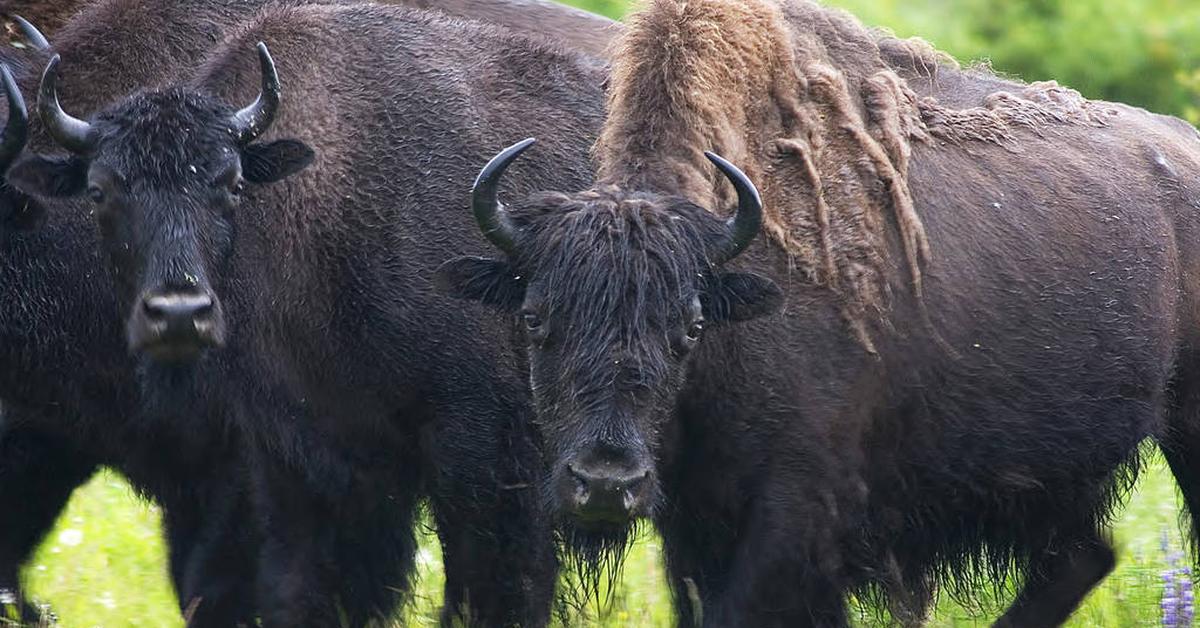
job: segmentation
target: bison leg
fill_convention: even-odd
[[[1185,352],[1179,357],[1173,403],[1169,410],[1166,431],[1159,439],[1159,444],[1186,504],[1191,526],[1190,535],[1192,560],[1200,565],[1200,552],[1196,549],[1200,540],[1200,357],[1193,349]]]
[[[726,627],[730,626],[839,628],[850,626],[842,584],[832,511],[818,495],[810,502],[802,496],[780,490],[773,499],[767,489],[743,522],[719,521],[711,516],[717,507],[703,504],[703,497],[660,523],[680,626]]]
[[[23,598],[20,591],[19,570],[30,557],[45,534],[50,531],[74,489],[94,473],[96,463],[58,440],[15,425],[20,421],[14,420],[13,427],[0,434],[0,588],[15,599],[19,616],[31,625],[37,625],[38,610]],[[9,618],[10,605],[0,602],[0,618]]]
[[[430,498],[443,550],[446,580],[442,624],[446,626],[502,626],[517,625],[534,628],[548,624],[558,569],[551,527],[539,509],[538,495],[540,456],[525,424],[518,424],[517,413],[497,413],[486,400],[476,404],[439,408],[439,418],[431,427],[427,475],[433,479]]]
[[[396,607],[412,573],[415,544],[413,533],[419,477],[416,473],[390,467],[386,469],[340,467],[345,481],[333,480],[323,486],[314,486],[306,480],[313,474],[289,468],[280,463],[262,462],[255,465],[255,506],[261,519],[262,547],[258,570],[259,601],[263,628],[323,628],[329,626],[357,628],[375,621],[385,622]],[[411,457],[402,451],[393,453],[397,460],[405,461]],[[397,474],[404,480],[396,483]]]
[[[164,505],[164,521],[169,546],[172,577],[179,597],[181,608],[189,628],[224,627],[255,624],[255,612],[253,595],[256,541],[243,482],[233,477],[209,477],[204,484],[204,492]]]
[[[1066,621],[1091,590],[1111,571],[1115,564],[1115,554],[1107,542],[1092,532],[1081,537],[1063,538],[1047,547],[1032,561],[1028,576],[1013,604],[995,624],[996,628],[1031,628],[1059,626]]]

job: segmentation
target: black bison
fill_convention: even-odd
[[[872,34],[847,15],[802,1],[656,0],[632,19],[615,55],[607,121],[596,148],[597,182],[582,193],[496,194],[505,170],[530,143],[501,152],[482,172],[474,190],[474,217],[505,259],[457,258],[438,271],[444,290],[501,308],[517,325],[541,431],[552,467],[545,492],[554,512],[587,555],[619,550],[634,519],[649,516],[663,536],[668,570],[683,623],[710,626],[843,626],[849,592],[882,594],[903,620],[919,621],[936,586],[970,595],[971,587],[1019,575],[1020,591],[998,626],[1053,626],[1062,622],[1115,562],[1102,525],[1136,472],[1138,444],[1157,434],[1193,511],[1198,498],[1197,449],[1196,273],[1200,270],[1200,136],[1184,123],[1119,105],[1091,102],[1054,84],[1025,85],[957,68],[923,45]]]
[[[246,484],[233,435],[217,430],[181,430],[179,425],[145,420],[140,413],[133,363],[121,343],[122,322],[85,205],[35,199],[0,185],[0,397],[4,405],[4,428],[0,436],[0,501],[5,507],[0,521],[0,588],[17,593],[25,621],[37,622],[37,612],[19,592],[18,573],[73,492],[101,464],[121,470],[140,491],[162,503],[174,585],[194,625],[227,626],[253,620],[253,525],[246,513]],[[233,10],[214,12],[213,6],[189,2],[159,3],[152,12],[128,0],[97,2],[54,34],[56,49],[77,64],[72,104],[89,111],[120,94],[121,83],[165,81],[212,45],[213,38],[251,16],[256,3],[242,3]],[[8,107],[3,168],[12,162],[24,141],[19,106]],[[119,42],[163,31],[170,24],[176,35],[152,51]],[[48,138],[35,122],[27,135],[34,146],[48,146]],[[20,51],[38,61],[21,64],[40,71],[47,53]],[[23,85],[36,86],[38,73],[19,76]]]
[[[71,492],[102,463],[123,471],[141,492],[164,505],[172,575],[190,624],[224,626],[251,619],[256,543],[244,520],[248,515],[234,439],[222,430],[143,419],[123,340],[123,313],[114,301],[85,202],[67,198],[32,198],[5,186],[0,191],[0,337],[2,341],[0,391],[5,407],[5,429],[0,437],[0,503],[5,504],[5,516],[0,519],[0,590],[19,593],[18,570],[53,523]],[[229,28],[247,20],[262,2],[241,2],[217,13],[208,3],[108,0],[96,3],[54,37],[56,48],[73,70],[63,83],[67,106],[87,113],[140,85],[165,82],[191,64]],[[490,3],[488,16],[516,25],[525,5],[513,2],[507,18]],[[48,139],[35,120],[30,134],[35,146],[47,147]],[[174,35],[165,42],[139,35],[169,28]],[[31,62],[40,71],[46,55],[21,51]],[[4,146],[12,148],[19,142],[15,126]],[[24,618],[36,618],[34,607],[25,603]],[[36,76],[31,76],[21,84],[36,85]],[[4,165],[16,156],[9,150]],[[462,13],[470,7],[448,7]]]
[[[27,154],[8,172],[8,182],[42,202],[66,203],[79,216],[94,213],[111,271],[126,341],[137,362],[144,416],[202,432],[230,416],[254,447],[255,503],[264,533],[259,592],[264,626],[360,625],[391,612],[413,569],[413,522],[419,501],[427,497],[442,543],[447,575],[445,621],[492,626],[546,624],[557,571],[552,531],[541,515],[535,489],[542,470],[520,370],[504,363],[507,337],[430,286],[434,269],[451,251],[482,251],[472,224],[458,207],[467,200],[460,184],[518,126],[556,139],[514,177],[514,192],[589,184],[586,152],[600,126],[603,76],[596,61],[489,27],[415,11],[366,5],[343,8],[309,6],[266,11],[214,51],[188,84],[131,95],[84,121],[66,113],[71,95],[62,84],[74,69],[65,59],[48,65],[39,97],[40,115],[65,154]],[[253,55],[257,41],[269,42],[279,70],[264,47]]]

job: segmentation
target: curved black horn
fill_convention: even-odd
[[[280,83],[274,62],[265,43],[259,42],[257,46],[261,75],[261,92],[253,103],[237,112],[232,119],[233,130],[239,142],[244,144],[253,141],[268,129],[275,119],[281,99]]]
[[[485,237],[500,250],[513,256],[516,252],[516,239],[514,229],[508,220],[503,206],[498,199],[498,184],[504,173],[512,162],[537,141],[533,138],[528,138],[505,149],[490,160],[477,177],[472,189],[472,207],[475,218]]]
[[[28,137],[28,115],[24,99],[8,67],[0,62],[0,75],[8,106],[8,118],[3,130],[3,134],[0,138],[0,174],[7,170],[8,165],[12,163],[25,147]]]
[[[58,144],[74,153],[87,153],[91,147],[90,132],[91,126],[85,121],[72,117],[61,108],[57,94],[58,66],[61,57],[57,54],[52,57],[43,74],[38,97],[38,112],[49,134]]]
[[[761,198],[755,186],[741,170],[720,156],[706,150],[705,155],[728,179],[738,194],[738,207],[736,213],[726,221],[729,236],[710,256],[711,263],[716,266],[726,263],[739,255],[749,246],[760,230],[763,217],[763,206]]]
[[[15,23],[29,45],[38,50],[50,50],[50,44],[45,36],[31,23],[19,15],[11,13],[4,14],[13,22]]]

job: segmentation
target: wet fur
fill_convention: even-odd
[[[0,454],[0,500],[23,508],[9,511],[0,524],[0,587],[14,587],[16,573],[51,526],[72,491],[101,464],[120,470],[142,494],[163,505],[172,576],[183,609],[193,606],[192,625],[224,625],[253,618],[254,530],[247,516],[246,475],[233,432],[210,424],[180,423],[141,413],[133,364],[123,346],[122,311],[111,295],[112,278],[105,268],[86,203],[31,198],[5,186],[0,204],[4,303],[0,310],[4,352],[0,390],[6,417],[0,448],[20,455]],[[52,33],[54,46],[71,69],[63,83],[64,99],[78,115],[87,115],[132,86],[170,79],[186,68],[225,31],[252,14],[258,5],[242,2],[217,12],[193,2],[158,3],[150,13],[140,1],[112,0],[88,5],[79,17]],[[26,50],[27,61],[18,78],[29,103],[48,55]],[[31,145],[44,150],[52,146],[33,114]],[[135,35],[161,32],[169,24],[177,36],[167,39]]]
[[[555,349],[556,373],[593,372],[602,380],[616,375],[594,356],[632,345],[626,358],[652,384],[645,412],[668,394],[674,409],[658,420],[616,421],[622,406],[592,418],[558,410],[574,393],[570,386],[538,406],[548,451],[562,453],[593,440],[604,423],[626,453],[651,445],[663,496],[655,511],[681,621],[718,625],[846,625],[845,596],[854,590],[885,601],[902,622],[919,622],[940,587],[962,598],[1011,578],[1025,587],[1000,625],[1057,625],[1113,564],[1103,529],[1133,479],[1145,437],[1159,436],[1192,511],[1197,511],[1195,349],[1200,136],[1185,123],[1116,104],[1090,102],[1054,84],[1023,85],[947,63],[926,45],[871,32],[845,14],[800,1],[653,0],[631,23],[615,61],[607,122],[596,152],[599,184],[583,194],[543,194],[512,203],[512,219],[526,235],[515,257],[488,267],[477,260],[457,285],[466,295],[513,310],[548,301],[547,322],[584,315],[583,302],[622,302],[623,313],[574,330],[568,350]],[[690,294],[725,291],[716,276],[740,270],[767,274],[788,298],[781,314],[712,330],[684,363],[670,365],[653,337],[636,335],[640,323],[657,333]],[[620,235],[679,216],[701,233],[719,229],[733,195],[702,157],[713,149],[749,171],[767,199],[767,234],[726,271],[709,268],[703,244],[675,229],[653,232],[648,241]],[[657,248],[654,264],[629,278],[624,269]],[[593,259],[597,239],[612,236],[608,254]],[[534,390],[553,380],[532,368]],[[620,301],[632,285],[640,298]]]
[[[430,289],[427,281],[446,250],[483,249],[462,206],[463,182],[496,148],[499,137],[533,133],[551,138],[538,164],[525,170],[523,189],[587,183],[587,150],[601,117],[601,64],[507,32],[426,13],[375,6],[282,8],[265,11],[216,49],[188,83],[170,89],[142,91],[95,117],[101,146],[89,161],[107,164],[172,201],[151,205],[164,223],[183,225],[175,251],[196,249],[198,256],[143,257],[147,264],[128,266],[120,255],[109,259],[125,278],[116,291],[125,311],[148,276],[176,284],[185,272],[212,284],[229,320],[229,344],[186,369],[141,362],[142,400],[150,414],[176,414],[176,420],[202,426],[216,417],[230,417],[252,445],[254,494],[264,533],[259,592],[265,625],[359,625],[391,615],[413,572],[413,519],[418,501],[428,498],[443,545],[447,578],[444,620],[484,625],[543,625],[548,619],[557,570],[552,531],[540,513],[536,488],[542,469],[521,380],[500,361],[506,340]],[[203,193],[215,173],[217,152],[229,143],[225,119],[234,103],[249,102],[258,91],[259,71],[251,54],[257,41],[268,41],[288,95],[271,138],[299,138],[318,148],[311,168],[276,185],[251,185],[236,210],[213,220]],[[207,236],[216,229],[236,234],[228,257]],[[135,238],[134,260],[157,245],[148,229]],[[196,135],[182,143],[175,129],[183,125]],[[324,51],[321,64],[310,63],[313,49]]]

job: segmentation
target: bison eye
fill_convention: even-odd
[[[686,337],[689,341],[694,342],[699,341],[703,335],[704,329],[704,325],[703,321],[694,321],[689,327],[686,333]]]
[[[531,332],[536,332],[542,329],[543,325],[543,322],[540,316],[535,313],[530,312],[523,314],[523,317],[527,330]]]
[[[103,190],[97,186],[88,186],[87,195],[94,203],[99,204],[103,203],[105,199],[105,194]]]

